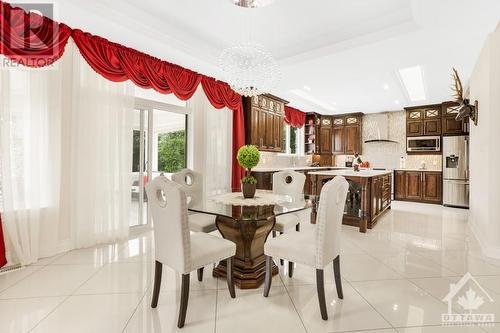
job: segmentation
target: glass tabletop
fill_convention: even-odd
[[[263,220],[275,216],[296,212],[310,208],[314,205],[315,196],[307,195],[301,195],[297,197],[286,195],[278,195],[274,194],[270,191],[258,190],[255,195],[255,199],[244,199],[242,193],[238,192],[232,193],[226,193],[209,197],[195,204],[189,204],[189,212],[204,213],[214,215],[223,216],[241,221],[250,221]]]

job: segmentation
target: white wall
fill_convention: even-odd
[[[498,127],[500,123],[500,23],[494,32],[490,34],[483,48],[470,80],[470,101],[479,100],[479,117],[477,126],[471,125],[470,136],[471,151],[470,156],[470,215],[469,220],[471,228],[478,239],[485,254],[494,257],[500,258],[500,173],[498,169],[500,165],[500,150],[499,146],[500,134]]]

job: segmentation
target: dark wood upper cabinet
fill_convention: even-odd
[[[422,136],[423,134],[423,122],[421,121],[407,121],[407,126],[406,124],[407,130],[406,129],[407,136]]]
[[[436,105],[431,105],[405,108],[406,112],[406,129],[407,137],[420,136],[430,136],[441,135],[441,105],[440,104]]]
[[[360,126],[356,125],[346,125],[344,131],[345,131],[344,135],[345,141],[345,154],[348,154],[353,155],[357,152],[360,152]]]
[[[469,120],[468,118],[461,120],[456,120],[457,111],[456,108],[459,104],[455,102],[446,102],[442,104],[442,136],[464,135],[468,134],[469,124]]]
[[[246,97],[243,100],[246,127],[245,134],[246,142],[256,145],[259,150],[279,152],[282,150],[283,134],[283,128],[284,106],[289,102],[272,95],[267,94],[250,98]]]
[[[422,200],[428,202],[441,203],[442,197],[442,176],[441,172],[422,172],[423,181],[422,186],[423,186],[422,193]]]
[[[344,149],[345,143],[344,145],[344,140],[345,134],[344,136],[345,128],[343,127],[334,127],[333,130],[332,140],[333,142],[333,154],[344,154]]]
[[[320,128],[320,148],[319,153],[322,154],[332,154],[332,127],[328,127],[322,126]]]

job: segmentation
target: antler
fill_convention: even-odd
[[[462,85],[458,72],[455,68],[451,68],[453,69],[453,73],[452,76],[454,81],[453,84],[452,89],[454,92],[454,96],[456,101],[460,103],[464,102],[463,101],[463,89]]]

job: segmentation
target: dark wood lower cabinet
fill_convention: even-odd
[[[437,171],[415,171],[395,170],[395,182],[394,186],[395,200],[399,200],[429,203],[441,204],[442,200],[442,173]]]

